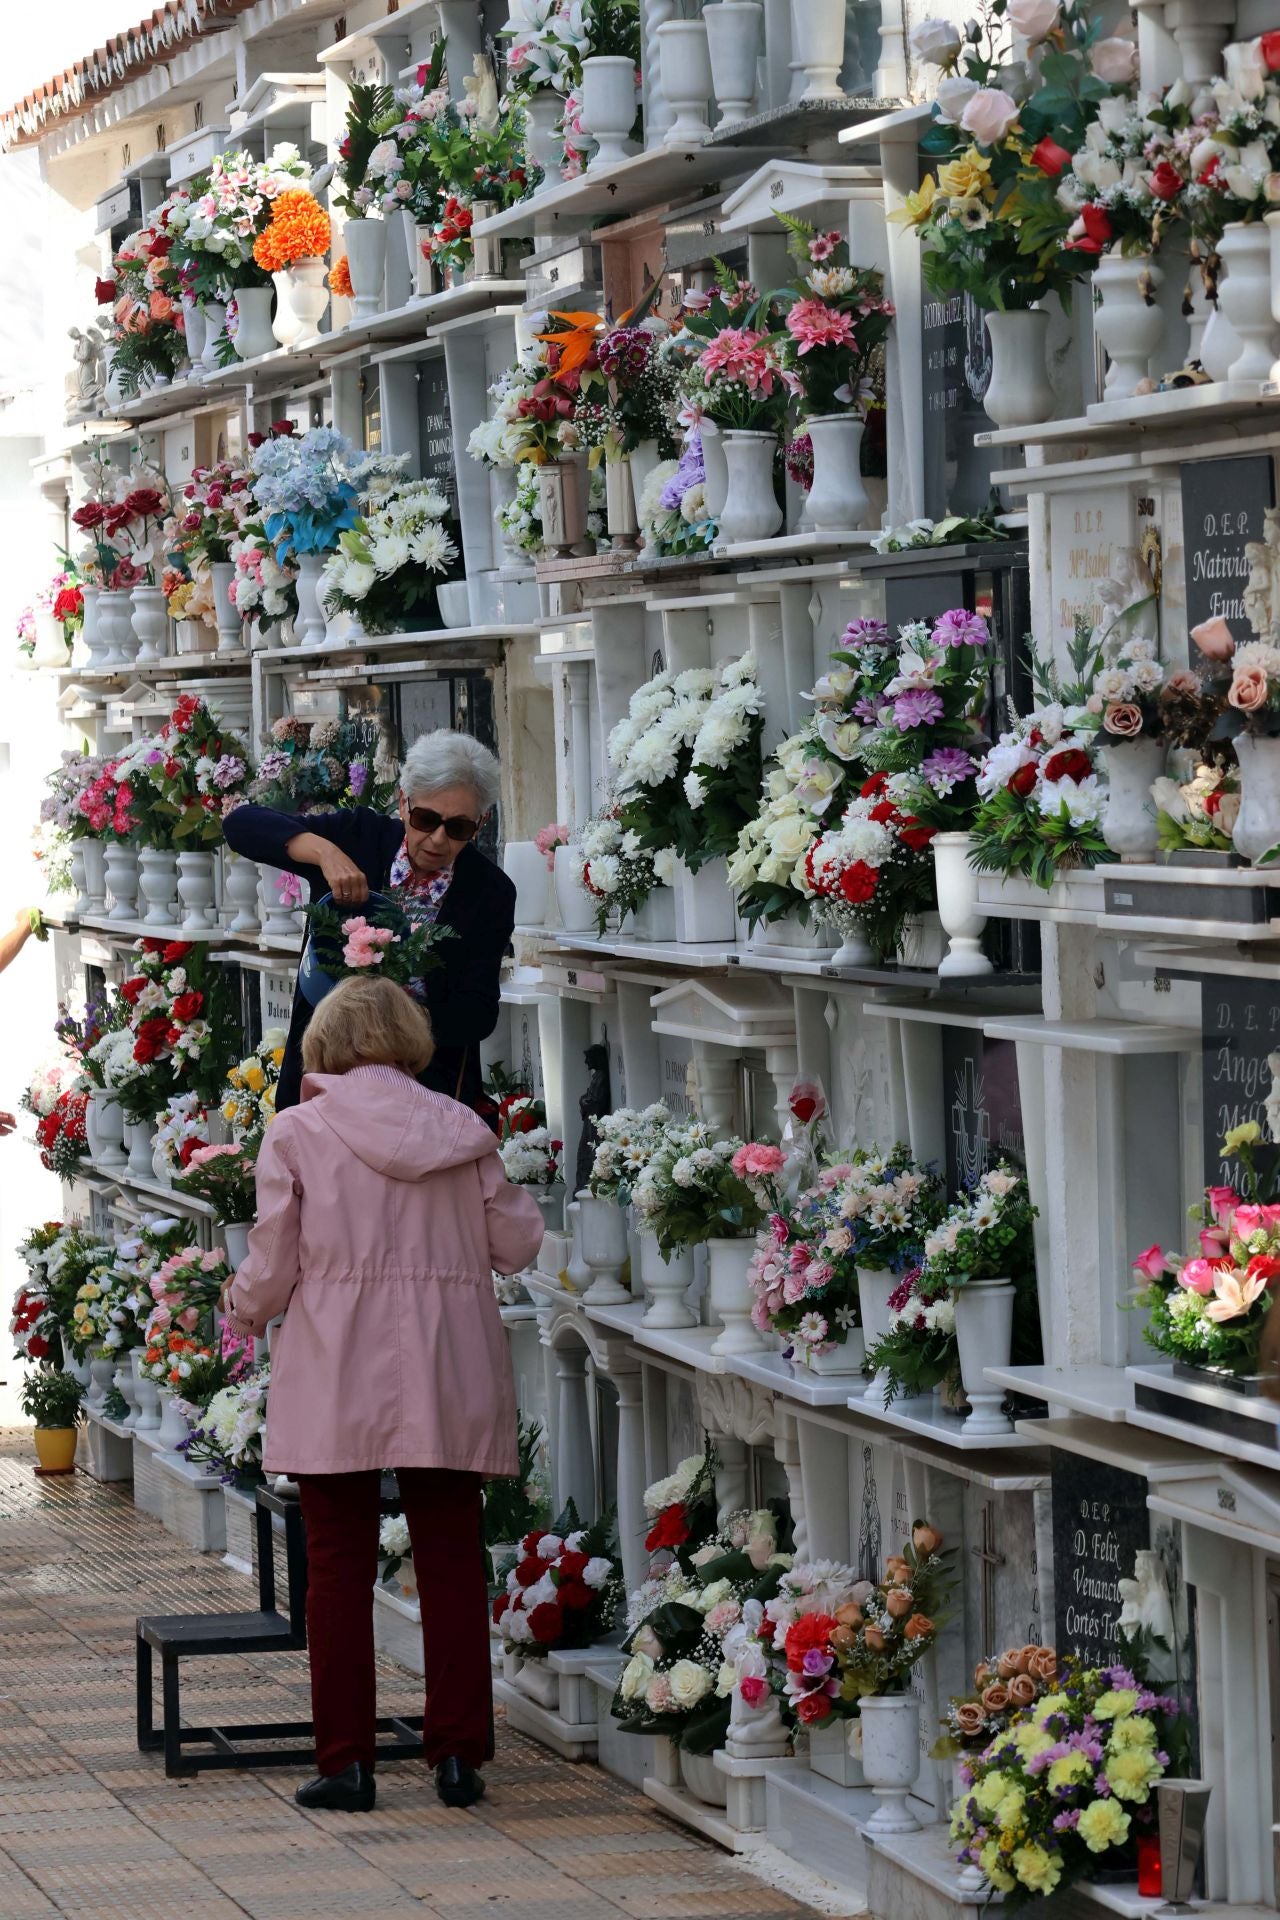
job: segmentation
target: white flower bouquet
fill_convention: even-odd
[[[320,593],[327,611],[354,614],[368,633],[388,632],[434,611],[436,577],[445,575],[458,557],[458,549],[442,523],[449,512],[449,502],[430,481],[403,488],[380,501],[339,536],[337,550],[327,559],[321,576]]]
[[[623,1107],[599,1118],[596,1124],[597,1146],[588,1182],[591,1193],[598,1198],[614,1200],[623,1207],[630,1204],[633,1188],[641,1173],[657,1153],[673,1123],[672,1116],[664,1102],[657,1102],[641,1110]]]

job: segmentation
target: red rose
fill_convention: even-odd
[[[876,869],[861,861],[855,861],[844,869],[839,878],[839,891],[848,904],[860,904],[871,900],[875,892],[878,878]]]
[[[117,286],[115,280],[99,277],[95,281],[95,300],[98,305],[102,306],[113,304],[117,295]]]
[[[825,1720],[830,1716],[831,1704],[829,1696],[823,1692],[819,1691],[803,1695],[795,1702],[795,1710],[800,1720],[806,1724],[815,1724]]]
[[[1032,150],[1032,162],[1047,176],[1058,178],[1070,163],[1072,155],[1046,135]]]
[[[1256,1255],[1249,1262],[1246,1271],[1248,1279],[1261,1279],[1270,1286],[1280,1274],[1280,1259],[1264,1255]]]
[[[105,517],[105,509],[100,502],[90,501],[71,515],[73,523],[83,530],[91,530],[101,525]]]
[[[659,1514],[645,1540],[646,1549],[652,1552],[662,1548],[674,1548],[684,1544],[690,1538],[690,1529],[685,1507],[680,1503],[675,1503]]]
[[[204,996],[200,991],[190,990],[179,996],[173,1003],[172,1012],[174,1021],[186,1024],[196,1020],[199,1016],[204,1004]]]
[[[539,1644],[549,1646],[559,1638],[563,1630],[563,1612],[559,1603],[545,1602],[533,1609],[529,1616],[530,1625],[534,1638]]]
[[[1007,783],[1007,790],[1021,798],[1028,798],[1036,786],[1037,768],[1035,762],[1028,762],[1017,770]]]
[[[562,1609],[573,1611],[584,1611],[592,1605],[594,1596],[591,1589],[579,1579],[561,1581],[557,1588],[557,1602]]]
[[[819,1107],[817,1096],[793,1094],[789,1103],[792,1114],[802,1125],[807,1124],[813,1118]]]
[[[171,1024],[165,1028],[165,1042],[171,1049],[175,1049],[182,1038],[182,1029],[175,1025]]]
[[[1049,757],[1044,764],[1044,777],[1047,782],[1056,782],[1063,779],[1079,782],[1089,777],[1093,770],[1089,755],[1081,749],[1063,749]]]
[[[123,983],[119,989],[121,996],[130,1006],[134,1006],[141,994],[150,983],[144,976],[137,976]]]
[[[1176,199],[1181,192],[1183,183],[1176,169],[1166,160],[1162,160],[1149,176],[1149,187],[1153,195],[1162,201],[1170,202]]]
[[[182,961],[192,950],[193,943],[171,942],[160,945],[161,956],[165,965],[175,965]]]
[[[1082,208],[1076,224],[1084,231],[1075,239],[1068,238],[1064,243],[1066,249],[1100,255],[1103,248],[1115,236],[1108,214],[1101,206],[1089,202]]]
[[[1261,34],[1259,44],[1261,54],[1268,72],[1280,71],[1280,30],[1272,30]]]
[[[501,1621],[502,1617],[508,1610],[511,1603],[509,1595],[504,1591],[498,1594],[493,1602],[492,1617],[495,1624]]]
[[[133,1055],[136,1062],[143,1065],[153,1062],[158,1058],[166,1043],[167,1024],[162,1016],[145,1020],[137,1030]]]
[[[518,1562],[515,1569],[516,1578],[521,1587],[529,1587],[541,1579],[546,1570],[546,1564],[535,1554],[526,1557]]]
[[[286,437],[291,436],[296,432],[296,425],[291,419],[280,419],[272,422],[270,430],[273,436],[278,437],[282,436]]]

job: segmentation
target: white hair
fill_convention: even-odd
[[[473,790],[482,813],[487,813],[500,797],[500,762],[490,750],[470,735],[449,729],[439,729],[419,736],[408,749],[401,769],[399,783],[401,793],[410,804],[418,797],[426,797],[452,787],[463,786]]]

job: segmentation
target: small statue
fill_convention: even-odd
[[[573,1192],[578,1193],[587,1187],[595,1155],[598,1137],[596,1121],[612,1109],[609,1068],[609,1053],[606,1045],[596,1043],[586,1048],[584,1058],[590,1075],[586,1088],[579,1101],[579,1109],[583,1124],[577,1154]]]
[[[477,53],[473,61],[473,73],[463,78],[464,98],[463,113],[474,118],[476,128],[490,132],[497,126],[499,118],[499,92],[492,62],[485,53]]]
[[[1158,636],[1155,591],[1146,561],[1135,547],[1117,546],[1112,549],[1111,574],[1097,589],[1103,612],[1093,634],[1094,645],[1107,643],[1112,652],[1118,652],[1136,638],[1154,645]]]
[[[100,359],[106,342],[97,326],[91,326],[86,332],[75,326],[69,329],[69,336],[73,343],[76,410],[86,413],[98,412],[103,402],[105,389]]]

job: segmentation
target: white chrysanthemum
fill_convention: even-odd
[[[434,520],[424,525],[411,539],[410,548],[413,560],[431,572],[444,572],[457,557],[457,547],[441,525]]]
[[[1106,791],[1100,784],[1096,775],[1092,775],[1078,783],[1066,779],[1051,783],[1043,781],[1037,797],[1039,808],[1046,817],[1057,813],[1060,807],[1065,806],[1069,822],[1078,826],[1093,824],[1101,819],[1106,803]]]

